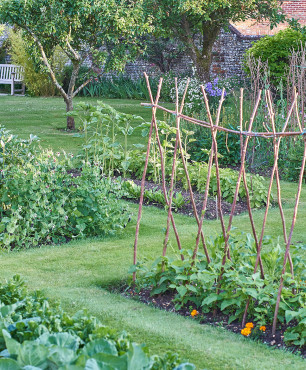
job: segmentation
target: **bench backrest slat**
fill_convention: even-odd
[[[0,64],[0,81],[8,81],[12,80],[12,72],[15,73],[14,79],[16,80],[14,81],[22,81],[23,79],[23,73],[24,71],[22,67],[17,65],[9,64]]]

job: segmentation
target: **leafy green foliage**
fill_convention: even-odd
[[[295,140],[291,140],[283,141],[280,153],[279,165],[282,170],[282,175],[284,179],[291,181],[296,181],[299,179],[301,168],[304,149],[304,143],[302,138]],[[304,171],[304,183],[306,180],[306,174]]]
[[[297,137],[289,137],[280,141],[280,146],[278,160],[278,165],[280,170],[281,178],[291,181],[297,181],[299,177],[303,157],[304,143],[302,135]],[[251,168],[257,172],[258,170],[271,169],[274,164],[274,157],[273,140],[268,140],[257,138],[255,138],[249,141],[247,156],[246,157],[247,163]],[[278,132],[282,131],[285,123],[290,105],[286,98],[284,90],[283,83],[280,83],[275,90],[276,99],[274,105],[275,113],[274,118],[276,130]],[[262,91],[262,97],[256,117],[254,121],[253,130],[255,132],[262,131],[263,125],[271,131],[272,130],[269,113],[264,96],[266,91]],[[302,112],[299,108],[299,118],[301,122],[303,121]],[[245,114],[249,116],[250,112]],[[246,108],[249,109],[250,105]],[[268,84],[266,87],[269,88]]]
[[[171,0],[144,0],[145,11],[152,15],[155,28],[154,32],[155,36],[169,37],[175,37],[179,39],[186,48],[196,68],[197,73],[202,80],[209,81],[209,72],[211,61],[211,53],[212,47],[222,27],[226,26],[230,21],[234,22],[252,18],[260,19],[264,18],[269,20],[274,25],[284,18],[278,11],[279,5],[277,1],[273,0],[268,2],[264,0],[251,0],[243,3],[239,0],[183,0],[179,1]],[[194,37],[200,33],[200,38]]]
[[[39,291],[32,294],[28,292],[19,276],[15,276],[12,280],[0,286],[0,351],[0,369],[23,369],[31,367],[37,369],[92,369],[150,369],[154,370],[165,369],[180,369],[191,370],[195,368],[192,364],[182,363],[176,354],[168,353],[163,356],[154,355],[150,357],[146,346],[133,343],[127,333],[118,333],[102,324],[97,318],[90,316],[84,311],[79,311],[73,316],[69,316],[59,305],[51,306],[46,298]]]
[[[79,137],[84,137],[85,141],[81,153],[77,156],[85,166],[89,163],[100,167],[102,173],[108,176],[113,176],[115,172],[119,173],[123,172],[124,176],[129,168],[131,157],[128,148],[128,138],[137,130],[147,126],[143,121],[142,117],[119,112],[110,106],[98,100],[96,107],[90,104],[81,103],[76,107],[76,111],[69,114],[81,120],[80,132],[74,136]],[[117,139],[118,135],[124,136],[124,145],[120,144]],[[143,148],[143,144],[133,144],[139,148]],[[140,125],[135,126],[135,122],[140,122]]]
[[[306,340],[306,307],[303,307],[296,311],[289,310],[285,312],[286,322],[289,323],[293,320],[297,321],[297,325],[291,328],[291,327],[288,328],[285,333],[285,337],[284,338],[286,342],[293,343],[294,345],[301,346],[305,346]]]
[[[177,39],[172,39],[168,37],[155,37],[150,35],[145,38],[146,47],[144,52],[142,58],[158,68],[159,68],[160,72],[165,73],[170,72],[173,66],[173,64],[178,62],[183,56],[186,51],[186,49],[182,43]]]
[[[45,71],[38,70],[36,65],[33,61],[26,46],[26,43],[22,37],[22,32],[11,30],[9,34],[9,38],[8,40],[9,44],[8,48],[12,63],[22,66],[24,71],[23,81],[25,84],[27,89],[27,93],[32,96],[53,96],[59,93],[56,88]],[[55,71],[58,81],[62,83],[63,79],[64,71],[68,58],[60,48],[56,47],[54,50],[50,59],[52,67]]]
[[[204,120],[208,121],[204,99],[201,87],[203,83],[198,77],[194,76],[191,78],[188,76],[182,76],[178,81],[178,94],[181,99],[183,95],[188,81],[189,79],[188,89],[185,101],[184,110],[188,115],[195,116],[201,115]],[[216,113],[218,108],[223,88],[225,91],[224,95],[225,99],[222,107],[227,107],[231,100],[226,97],[241,85],[241,80],[237,77],[231,77],[223,79],[216,77],[213,81],[208,81],[204,86],[209,102],[210,110],[212,114]],[[172,102],[176,102],[176,93],[174,81],[172,80],[170,93]],[[222,119],[226,118],[225,109],[223,109]]]
[[[287,19],[287,21],[292,29],[300,32],[305,35],[306,35],[306,26],[301,24],[298,19],[294,18],[290,18],[292,19]]]
[[[0,4],[1,8],[1,20],[12,24],[16,24],[25,31],[26,35],[35,42],[37,38],[48,56],[56,46],[60,46],[70,57],[72,61],[77,62],[80,58],[84,59],[83,52],[87,55],[91,54],[97,61],[107,61],[107,68],[112,69],[122,68],[126,62],[138,51],[139,46],[135,42],[135,36],[149,28],[143,17],[141,6],[141,1],[136,4],[128,4],[112,0],[91,2],[87,0],[79,0],[75,2],[54,0],[47,2],[43,0],[30,1],[22,0],[10,1],[2,0]],[[97,50],[106,43],[112,46],[112,52],[107,56],[100,51],[97,55]],[[130,47],[130,54],[125,53],[127,47]]]
[[[68,91],[69,87],[69,85],[72,75],[73,70],[73,66],[69,65],[65,65],[64,69],[62,73],[62,86],[65,91]],[[82,65],[79,70],[79,72],[76,81],[76,86],[80,86],[83,82],[87,80],[89,76],[91,76],[92,73],[90,68],[86,65]],[[83,89],[78,96],[82,93],[83,93]]]
[[[248,313],[251,318],[260,325],[272,323],[282,267],[283,253],[283,248],[278,242],[267,236],[264,241],[264,250],[262,256],[265,272],[265,278],[261,279],[260,272],[254,273],[254,265],[256,258],[256,247],[254,239],[248,234],[244,234],[232,231],[229,241],[230,252],[232,260],[225,263],[223,271],[221,264],[224,241],[223,236],[208,240],[207,243],[212,261],[208,264],[204,255],[200,253],[194,263],[192,259],[193,251],[184,251],[184,261],[167,257],[161,257],[155,261],[151,267],[139,264],[135,268],[140,272],[137,284],[139,288],[151,289],[151,296],[169,291],[175,293],[174,301],[177,309],[191,304],[206,313],[216,309],[229,317],[229,323],[242,318],[246,302],[250,296]],[[295,268],[295,279],[291,278],[289,266],[284,277],[284,285],[280,304],[279,321],[289,323],[293,318],[298,319],[298,326],[289,330],[286,335],[286,341],[295,340],[297,345],[305,345],[305,314],[306,300],[305,277],[305,265],[300,256],[298,248],[295,248],[293,256],[293,261]],[[222,270],[223,277],[218,287],[218,281]],[[295,288],[296,294],[292,293]]]
[[[7,42],[6,40],[2,40],[0,48],[0,63],[3,64],[5,63],[6,55]],[[0,38],[3,34],[5,29],[5,26],[1,24],[0,25]]]
[[[260,207],[266,202],[267,196],[267,190],[262,177],[258,175],[253,175],[247,174],[247,181],[250,191],[251,207]],[[198,191],[203,193],[205,191],[208,169],[208,164],[205,162],[190,161],[188,164],[188,168],[191,184]],[[227,168],[222,168],[220,172],[221,191],[223,199],[232,203],[237,183],[238,171]],[[138,178],[141,178],[144,166],[145,159],[141,154],[141,150],[134,150],[130,156],[130,173],[131,173]],[[152,149],[147,172],[148,179],[159,182],[161,178],[161,173],[159,165],[160,161],[157,153]],[[176,163],[175,182],[182,185],[184,189],[188,190],[188,184],[186,178],[182,162],[179,158]],[[217,182],[215,166],[213,165],[209,190],[209,194],[213,196],[217,195]],[[172,160],[171,156],[172,148],[167,148],[168,156],[166,157],[165,166],[166,178],[169,179],[172,171]],[[239,199],[243,200],[246,196],[243,184],[240,185],[239,192]]]
[[[6,128],[0,125],[0,162],[3,170],[6,166],[18,165],[22,165],[31,158],[32,158],[35,152],[34,148],[33,143],[38,141],[37,136],[31,134],[29,139],[20,139],[17,135],[13,135],[10,131],[5,129]]]
[[[289,58],[292,50],[297,50],[301,48],[301,45],[304,45],[306,41],[306,34],[303,34],[299,31],[288,28],[286,30],[280,31],[272,37],[267,36],[255,42],[251,48],[247,50],[246,54],[249,54],[256,59],[260,59],[262,61],[267,61],[269,68],[271,81],[276,87],[280,82],[282,80],[286,82],[289,65]]]
[[[251,206],[257,208],[266,203],[267,199],[267,189],[262,177],[256,174],[257,175],[246,174],[247,182],[249,188],[250,196]],[[223,199],[229,202],[233,202],[234,195],[236,188],[238,175],[238,171],[227,168],[224,168],[219,170],[220,174],[221,192]],[[189,167],[191,175],[192,183],[196,186],[199,191],[203,192],[205,189],[208,170],[208,165],[204,162],[195,162]],[[217,179],[215,166],[213,166],[212,170],[210,186],[209,190],[211,195],[216,196],[217,194]],[[246,193],[243,184],[241,184],[239,189],[238,196],[240,200],[246,199]]]
[[[87,104],[81,104],[76,108],[77,112],[72,113],[81,120],[83,135],[85,139],[85,144],[79,157],[83,163],[90,163],[99,166],[104,174],[112,176],[118,174],[129,175],[141,179],[145,163],[144,144],[134,144],[136,149],[128,151],[127,140],[136,130],[140,130],[143,137],[148,136],[149,123],[143,122],[142,118],[121,113],[99,101],[97,107]],[[195,132],[188,130],[189,125],[182,129],[182,141],[184,158],[188,165],[191,184],[201,193],[205,190],[208,168],[208,163],[192,161],[188,152],[190,147],[196,140]],[[169,122],[159,121],[160,137],[163,149],[166,180],[169,180],[172,172],[173,156],[175,137],[174,123],[170,119]],[[266,202],[267,190],[262,177],[255,175],[247,174],[247,181],[250,191],[251,203],[253,207],[259,207]],[[220,176],[222,197],[232,203],[237,183],[238,171],[226,168],[220,170]],[[161,183],[161,161],[156,137],[153,137],[147,172],[147,178],[157,183]],[[175,170],[175,184],[179,183],[184,189],[188,189],[188,187],[181,156],[178,155]],[[213,166],[210,187],[210,195],[215,196],[217,192],[217,182],[215,166]],[[125,144],[121,147],[116,138],[119,133],[124,134]],[[239,199],[245,199],[246,193],[242,183],[239,190]],[[131,122],[140,121],[140,125],[132,127]]]
[[[241,156],[240,155],[240,140],[237,140],[238,138],[236,134],[227,133],[220,131],[217,135],[216,139],[217,139],[219,158],[219,163],[222,165],[236,165],[240,163]],[[194,143],[190,145],[191,158],[196,161],[203,161],[207,162],[209,158],[209,151],[202,148],[210,148],[212,140],[211,132],[207,131],[203,132],[203,130],[197,130],[197,139]]]
[[[0,246],[6,249],[35,246],[45,243],[57,243],[65,241],[70,238],[110,234],[121,228],[127,223],[129,216],[125,207],[118,200],[122,196],[121,185],[101,176],[99,168],[86,166],[80,173],[75,174],[69,170],[72,166],[73,158],[68,155],[47,151],[33,154],[28,148],[30,145],[30,141],[20,140],[2,128],[1,132],[2,154],[1,159],[4,164],[0,180],[0,212],[1,216],[0,227]]]
[[[110,99],[125,99],[150,100],[146,82],[144,77],[140,77],[136,80],[119,73],[117,76],[112,76],[111,78],[100,75],[93,78],[89,84],[83,88],[79,95],[82,95],[88,97],[100,97]],[[169,102],[173,102],[174,77],[177,76],[171,71],[160,75],[163,79],[163,86],[161,92],[161,101]],[[72,71],[72,67],[66,66],[64,74],[64,81],[63,86],[65,90],[68,88]],[[79,76],[76,84],[79,85],[88,76],[89,71],[86,66],[81,67]],[[155,96],[158,88],[159,78],[150,76],[149,79],[153,96]],[[181,75],[183,78],[185,75]]]
[[[168,71],[170,72],[164,73],[162,74],[163,82],[162,86],[160,99],[161,101],[170,102],[174,102],[173,97],[174,80],[176,76],[180,81],[180,79],[185,77],[188,75],[185,73],[183,73],[178,76],[178,74],[173,71]]]
[[[150,99],[145,79],[143,78],[139,78],[136,80],[120,75],[118,76],[113,76],[112,78],[100,77],[96,78],[85,87],[82,91],[83,96],[110,98],[127,99],[149,100]],[[150,84],[154,95],[157,90],[157,79],[150,78]]]

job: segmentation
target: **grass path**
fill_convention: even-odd
[[[306,363],[300,358],[287,352],[272,349],[260,344],[247,340],[240,336],[228,332],[221,328],[213,328],[179,316],[173,313],[162,312],[154,308],[109,292],[106,288],[128,278],[127,271],[131,263],[135,222],[132,222],[120,237],[97,240],[75,241],[65,245],[10,253],[1,253],[0,260],[1,281],[19,272],[27,281],[31,289],[42,289],[51,299],[60,299],[67,310],[74,312],[82,308],[87,308],[89,312],[98,317],[106,324],[118,330],[127,330],[133,337],[135,341],[144,342],[149,345],[152,353],[174,350],[197,365],[201,369],[303,369]],[[160,254],[162,234],[160,225],[164,225],[165,217],[163,212],[155,208],[145,208],[140,239],[140,258],[146,257],[151,261]],[[196,231],[192,218],[178,215],[177,220],[185,246],[192,246],[192,237]],[[217,221],[209,221],[206,226],[212,234],[220,231]],[[242,216],[238,221],[244,227],[246,222]],[[274,226],[269,224],[269,231],[273,231]],[[262,211],[258,211],[258,216],[262,216]],[[133,209],[136,213],[136,206],[132,205]],[[303,225],[297,224],[299,230]]]

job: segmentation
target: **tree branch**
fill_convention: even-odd
[[[68,47],[68,52],[69,50],[71,54],[69,55],[70,54],[66,51],[67,56],[72,60],[79,61],[80,61],[80,56],[72,47],[69,41],[69,39],[71,35],[71,26],[70,24],[69,31],[69,32],[66,39],[66,43]]]
[[[57,88],[60,92],[66,102],[68,99],[68,97],[66,93],[62,87],[57,80],[54,72],[48,60],[44,50],[43,46],[36,35],[32,32],[32,30],[27,27],[20,27],[23,28],[32,36],[38,47],[41,53],[43,61],[49,72],[51,78],[53,82]]]
[[[69,84],[68,91],[68,97],[73,96],[73,93],[77,77],[79,72],[80,66],[80,62],[74,62],[73,64],[73,68]]]
[[[199,51],[197,47],[191,34],[191,32],[189,24],[187,19],[185,15],[184,15],[182,19],[182,25],[185,32],[185,34],[181,39],[186,45],[189,50],[190,50],[192,58],[195,61],[196,56],[199,54]]]
[[[66,43],[70,52],[71,52],[71,54],[73,57],[70,56],[71,59],[76,61],[80,61],[80,57],[77,52],[73,49],[68,40],[68,36],[67,39]]]
[[[92,79],[90,78],[77,88],[77,90],[73,93],[73,97],[75,97],[88,83],[92,81]]]

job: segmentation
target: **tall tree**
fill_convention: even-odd
[[[154,17],[155,36],[167,37],[171,36],[179,39],[185,46],[195,66],[197,73],[202,80],[208,81],[210,77],[210,68],[212,60],[212,48],[222,28],[228,25],[230,21],[234,22],[241,21],[248,19],[254,19],[258,21],[265,19],[270,21],[272,27],[284,19],[279,7],[282,1],[274,0],[171,0],[144,0],[144,10]]]
[[[73,98],[91,81],[92,76],[79,86],[75,86],[81,65],[90,58],[93,71],[104,64],[104,71],[111,70],[122,70],[127,61],[134,59],[141,46],[139,39],[144,32],[150,31],[150,25],[144,18],[142,0],[135,1],[131,0],[0,0],[0,22],[14,25],[22,29],[31,57],[37,64],[48,72],[52,81],[63,97],[66,104],[66,112],[73,111]],[[73,68],[68,90],[66,92],[57,79],[56,72],[51,65],[51,58],[56,47],[60,47],[68,57]],[[74,129],[75,125],[73,116],[67,116],[67,129]]]

